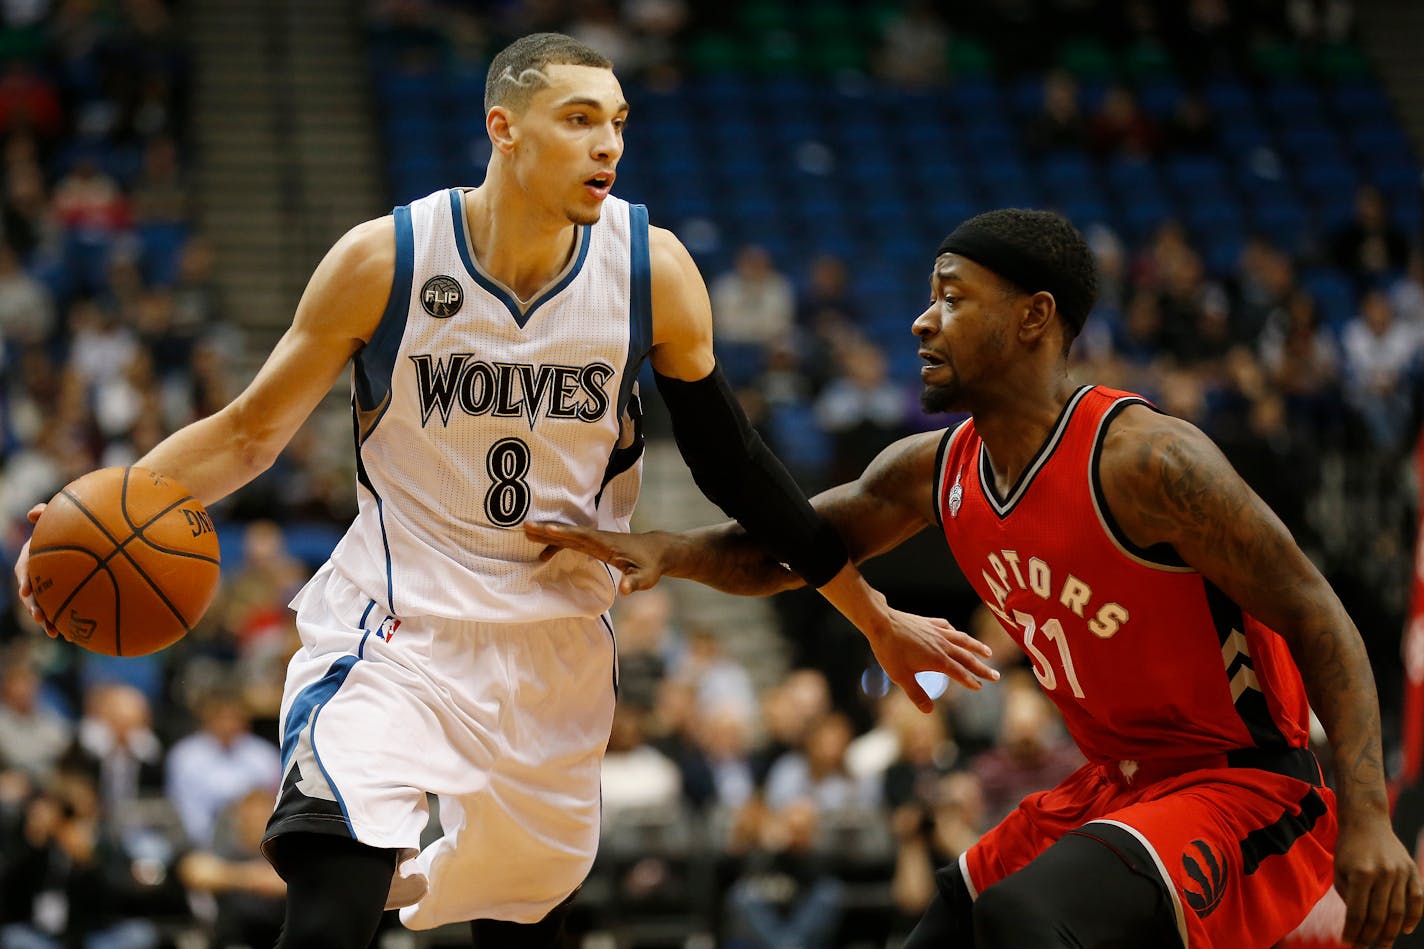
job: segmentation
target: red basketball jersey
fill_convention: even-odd
[[[971,419],[945,435],[936,469],[937,512],[953,555],[978,594],[1030,658],[1035,676],[1061,711],[1072,737],[1089,760],[1118,767],[1130,782],[1136,769],[1156,759],[1183,759],[1247,748],[1280,749],[1307,745],[1308,706],[1299,673],[1281,637],[1248,614],[1165,545],[1139,549],[1119,529],[1104,501],[1097,470],[1104,436],[1114,416],[1130,405],[1147,403],[1135,394],[1086,386],[1072,395],[1047,439],[1007,496],[998,496],[986,451]]]

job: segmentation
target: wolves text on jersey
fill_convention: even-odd
[[[1061,579],[1056,579],[1052,568],[1040,558],[1031,555],[1025,563],[1017,551],[1005,549],[987,554],[988,568],[980,572],[996,602],[985,601],[989,609],[1012,628],[1017,625],[1006,610],[1006,601],[1014,589],[1032,592],[1044,601],[1056,601],[1077,616],[1086,620],[1088,629],[1098,638],[1110,639],[1129,621],[1129,611],[1117,602],[1102,603],[1095,610],[1091,609],[1094,594],[1091,587],[1070,572],[1061,574]]]
[[[611,403],[606,387],[617,371],[605,362],[595,362],[580,366],[494,362],[476,359],[473,353],[450,353],[447,358],[426,354],[408,356],[414,365],[423,427],[438,412],[442,425],[447,425],[455,406],[468,416],[525,417],[532,431],[540,417],[593,423],[604,417]]]

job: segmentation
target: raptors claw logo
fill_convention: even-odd
[[[1183,866],[1192,883],[1183,887],[1186,900],[1199,917],[1204,918],[1214,911],[1223,898],[1226,882],[1224,861],[1203,841],[1198,839],[1191,842],[1188,848],[1195,848],[1201,862],[1193,854],[1190,849],[1182,857]]]

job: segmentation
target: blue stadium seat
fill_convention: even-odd
[[[1118,197],[1121,213],[1119,218],[1122,222],[1128,238],[1139,241],[1147,238],[1163,223],[1175,217],[1174,210],[1160,195],[1136,194],[1129,194]]]
[[[1354,285],[1348,276],[1333,268],[1312,268],[1301,273],[1299,278],[1301,286],[1314,297],[1323,323],[1333,329],[1338,330],[1355,314],[1356,305]]]
[[[1158,121],[1169,119],[1175,111],[1183,95],[1183,91],[1179,84],[1173,80],[1165,77],[1156,77],[1142,84],[1137,90],[1138,103],[1144,111]]]
[[[1339,82],[1326,90],[1326,97],[1337,118],[1349,124],[1358,124],[1393,120],[1393,109],[1383,92],[1373,80],[1352,80]]]
[[[1213,155],[1179,155],[1167,159],[1164,165],[1165,176],[1175,193],[1181,198],[1195,200],[1203,196],[1224,197],[1229,193],[1224,165]]]
[[[1313,87],[1305,83],[1296,81],[1278,81],[1269,84],[1264,91],[1263,98],[1267,110],[1279,120],[1285,122],[1291,122],[1323,118],[1324,109],[1320,95]]]
[[[1299,203],[1285,202],[1266,202],[1251,208],[1252,226],[1285,250],[1294,253],[1300,252],[1308,235],[1309,217]]]
[[[1211,80],[1204,88],[1204,96],[1223,126],[1243,115],[1251,115],[1254,111],[1253,97],[1248,87],[1235,79],[1224,78]]]

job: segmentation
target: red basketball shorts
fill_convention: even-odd
[[[1151,782],[1126,783],[1104,765],[1088,764],[1049,791],[1033,794],[960,858],[962,872],[974,896],[1024,866],[1068,832],[1094,835],[1094,824],[1107,823],[1127,831],[1143,845],[1154,862],[1172,902],[1183,945],[1193,949],[1243,949],[1272,946],[1299,925],[1331,884],[1337,827],[1335,799],[1331,790],[1290,776],[1252,768],[1220,767],[1184,773]]]

